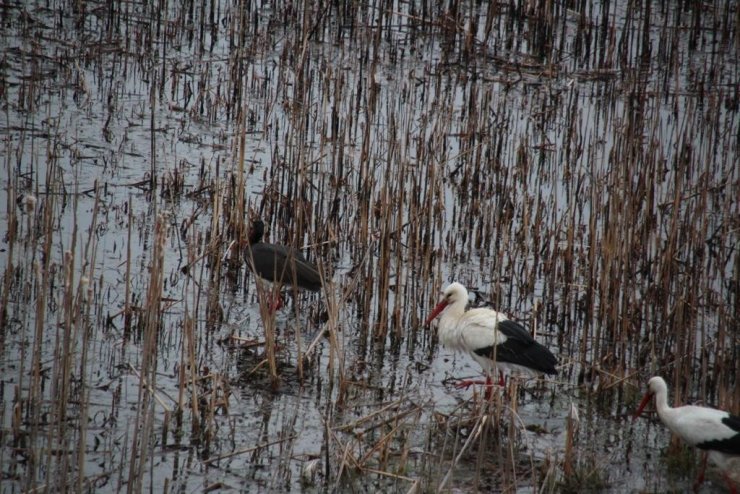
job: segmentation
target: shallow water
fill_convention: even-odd
[[[3,5],[1,83],[4,186],[0,189],[4,318],[2,333],[2,490],[203,490],[213,488],[290,491],[449,489],[529,492],[562,490],[566,419],[573,403],[581,416],[574,444],[576,471],[589,478],[575,488],[613,492],[661,492],[688,489],[696,462],[666,452],[671,438],[655,421],[629,419],[643,384],[652,373],[666,376],[676,402],[701,401],[738,411],[738,230],[739,209],[737,7],[733,2],[689,4],[683,12],[668,7],[594,3],[579,11],[522,2],[505,5],[411,3],[326,5],[207,3],[169,5],[68,3]],[[481,373],[471,359],[440,348],[424,320],[444,283],[458,280],[530,328],[560,359],[559,377],[495,400],[491,414],[482,414],[479,393],[455,389],[453,380]],[[263,345],[265,331],[254,280],[243,263],[231,263],[240,170],[244,172],[243,198],[250,213],[266,220],[271,241],[303,246],[333,279],[321,295],[301,295],[275,316],[279,386],[269,380]],[[146,324],[154,273],[163,275],[155,325]],[[148,374],[147,334],[156,327],[154,372]],[[460,455],[480,416],[491,426]],[[156,267],[158,224],[164,233],[162,266]],[[314,353],[302,362],[307,346],[326,329]],[[722,489],[716,475],[701,490]],[[153,395],[142,383],[154,378]]]

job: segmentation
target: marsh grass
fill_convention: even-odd
[[[0,317],[3,482],[21,491],[138,491],[246,486],[269,490],[384,489],[409,492],[459,490],[610,491],[627,468],[620,447],[651,448],[643,425],[626,426],[622,420],[650,374],[664,375],[676,403],[699,401],[736,412],[740,406],[737,319],[740,292],[737,52],[738,8],[732,1],[628,4],[488,3],[276,2],[268,8],[248,2],[82,4],[61,1],[4,5],[0,81],[3,188]],[[544,383],[518,383],[486,402],[479,390],[456,391],[445,381],[460,368],[440,359],[435,333],[421,325],[442,284],[460,280],[494,306],[520,321],[559,356],[559,376]],[[268,310],[279,289],[252,277],[242,250],[251,218],[259,216],[270,226],[271,240],[299,248],[318,265],[324,285],[319,295],[292,294],[287,310]],[[593,446],[620,432],[608,455]],[[645,488],[638,477],[662,471],[649,467],[632,478],[628,487]],[[570,402],[581,412],[580,426],[572,416]]]

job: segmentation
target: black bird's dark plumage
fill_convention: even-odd
[[[259,276],[267,281],[278,282],[312,291],[320,291],[322,284],[320,275],[316,266],[305,258],[300,251],[293,247],[261,242],[264,234],[264,223],[260,220],[255,220],[250,231],[249,242],[246,252],[247,265]]]

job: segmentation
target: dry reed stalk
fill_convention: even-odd
[[[269,371],[269,375],[273,389],[277,390],[279,386],[280,382],[279,376],[277,371],[276,352],[275,324],[275,310],[273,310],[273,301],[280,297],[280,288],[281,284],[277,282],[268,284],[271,286],[265,287],[266,283],[260,277],[255,274],[254,277],[259,306],[259,310],[265,334],[265,354]],[[247,262],[252,273],[257,272],[254,266],[254,260],[251,254],[251,249],[247,249]]]
[[[381,451],[381,456],[384,456],[383,453],[389,446],[389,444],[394,438],[404,424],[400,424],[396,423],[392,429],[388,432],[379,440],[358,460],[358,464],[365,465],[366,463],[376,452]]]
[[[183,337],[180,354],[180,364],[177,369],[178,391],[175,410],[175,426],[174,434],[177,439],[183,434],[184,412],[188,406],[186,402],[188,385],[190,385],[190,402],[193,432],[193,436],[198,437],[200,432],[199,423],[195,418],[199,416],[199,402],[197,398],[196,377],[197,377],[195,323],[200,291],[196,282],[191,283],[192,279],[188,275],[183,288],[184,293],[183,320]],[[186,253],[186,263],[181,272],[189,274],[192,266],[206,255],[205,253],[196,258],[197,254],[195,242],[191,240],[195,235],[191,234],[191,239],[188,243]],[[163,445],[166,445],[167,434],[163,435]]]
[[[573,478],[576,459],[574,447],[575,447],[576,435],[579,421],[578,410],[574,403],[571,403],[571,409],[566,420],[566,439],[563,464],[563,474],[565,478],[565,482],[570,482]]]
[[[124,337],[126,340],[130,336],[132,319],[131,292],[132,242],[133,214],[133,199],[131,194],[129,194],[127,204],[128,214],[127,231],[126,254],[125,280],[124,311]]]
[[[245,196],[244,192],[246,186],[245,165],[246,141],[246,118],[243,114],[238,121],[239,134],[238,132],[239,140],[235,141],[237,158],[236,166],[235,181],[233,188],[233,206],[228,212],[227,222],[228,226],[227,231],[232,238],[242,241],[246,238],[248,226],[245,222],[247,210],[245,202]],[[213,216],[214,220],[220,216],[214,209]],[[214,223],[213,227],[217,227]]]
[[[197,345],[197,340],[195,332],[195,318],[187,312],[191,304],[186,302],[184,309],[185,311],[185,318],[183,322],[183,339],[181,355],[181,363],[179,377],[180,384],[178,396],[178,405],[177,412],[180,417],[177,424],[181,425],[181,414],[186,409],[185,400],[185,391],[189,386],[190,394],[189,399],[192,421],[192,435],[197,438],[201,435],[200,421],[195,418],[200,417],[200,401],[197,387],[198,373],[198,363],[196,351]],[[197,306],[197,300],[194,304]]]
[[[17,240],[18,230],[18,220],[14,206],[16,198],[14,192],[15,188],[11,186],[14,175],[9,159],[7,164],[8,172],[6,176],[9,178],[7,188],[9,192],[6,197],[7,225],[6,236],[8,247],[7,258],[5,268],[3,274],[2,293],[0,295],[0,329],[0,346],[5,346],[6,331],[8,319],[8,307],[14,271],[15,255],[15,245]]]
[[[87,440],[89,400],[88,353],[93,334],[94,328],[90,315],[91,304],[93,303],[93,289],[90,285],[90,280],[94,279],[98,245],[95,239],[94,233],[97,229],[100,204],[100,191],[96,180],[94,184],[95,199],[88,237],[83,252],[83,257],[86,261],[81,267],[82,274],[78,284],[75,303],[76,325],[81,326],[80,356],[78,373],[80,377],[79,390],[79,418],[77,443],[81,445],[77,451],[77,479],[76,488],[78,492],[83,490],[83,482],[86,478],[85,473],[86,448]]]
[[[142,376],[140,372],[134,366],[129,363],[128,368],[139,380],[140,384],[163,409],[166,412],[171,412],[172,410],[161,395],[154,386],[147,381],[145,376]]]
[[[207,284],[211,288],[206,292],[207,297],[205,309],[208,328],[215,328],[223,321],[223,310],[220,303],[219,288],[222,277],[222,258],[220,251],[223,243],[224,229],[219,220],[222,215],[223,204],[222,189],[217,186],[213,195],[212,209],[213,213],[211,217],[209,243],[203,252],[208,254],[208,266],[201,265],[199,280],[198,286],[203,286],[203,276],[208,274]],[[236,249],[237,255],[229,258],[229,275],[238,270],[241,265],[241,259],[238,254],[240,250]],[[199,289],[194,306],[195,313],[199,313],[201,292]],[[243,228],[243,219],[242,224],[236,228]],[[242,194],[236,194],[237,198]]]
[[[35,310],[35,327],[30,373],[31,377],[28,389],[27,409],[25,413],[29,418],[31,424],[29,436],[29,443],[34,448],[38,443],[40,431],[42,406],[42,386],[41,371],[43,332],[46,314],[47,297],[50,285],[53,277],[50,268],[52,257],[51,247],[53,238],[55,201],[53,195],[48,195],[45,200],[43,223],[42,227],[45,234],[42,252],[43,266],[38,260],[34,264],[35,273],[37,299]],[[51,471],[52,456],[43,458],[40,451],[34,449],[30,453],[30,459],[24,484],[24,489],[29,490],[35,487],[39,468],[46,468]],[[55,162],[50,162],[46,178],[51,179],[56,166]],[[24,364],[20,369],[19,384],[22,388],[23,382]],[[47,186],[53,184],[52,180],[47,180]],[[46,190],[57,190],[53,185]],[[22,364],[26,359],[21,359]]]
[[[154,436],[153,432],[154,420],[154,409],[149,390],[153,391],[156,387],[158,348],[157,341],[162,318],[161,305],[164,276],[164,262],[167,219],[161,214],[156,220],[154,235],[154,247],[149,267],[150,277],[146,300],[146,308],[143,314],[144,320],[144,334],[143,339],[141,375],[139,382],[138,401],[139,405],[130,446],[131,452],[128,474],[128,487],[130,491],[137,492],[143,488],[144,475],[146,462],[152,453],[151,447]]]
[[[209,465],[218,462],[222,460],[249,453],[252,453],[259,450],[264,449],[270,446],[294,440],[298,436],[292,435],[287,437],[265,442],[253,447],[246,448],[215,457],[208,458],[202,462]]]
[[[400,480],[414,484],[419,481],[418,479],[414,479],[410,477],[376,469],[367,467],[363,468],[363,472],[368,473],[379,475],[385,477],[394,478],[392,479]],[[411,489],[414,487],[413,485],[409,488]]]
[[[53,396],[58,397],[53,410],[55,418],[54,423],[58,424],[57,430],[48,432],[53,445],[57,444],[63,448],[72,442],[68,435],[69,430],[66,423],[68,403],[72,397],[72,388],[71,377],[74,360],[77,356],[76,333],[76,321],[78,316],[75,310],[74,295],[76,291],[75,274],[75,266],[77,231],[77,197],[75,193],[74,206],[74,218],[72,238],[70,250],[64,250],[62,305],[63,309],[59,315],[58,327],[61,328],[61,336],[58,331],[55,337],[55,345],[54,352],[56,364],[53,369],[54,378],[52,388]],[[61,470],[59,480],[63,483],[71,482],[70,476],[69,455],[61,455],[59,466]]]
[[[517,420],[521,425],[521,420],[518,413],[518,392],[519,382],[517,378],[509,379],[507,392],[509,403],[508,409],[510,413],[507,430],[507,441],[500,441],[501,445],[506,447],[505,455],[501,456],[507,459],[506,466],[508,467],[503,469],[504,473],[504,479],[511,485],[517,485],[517,457],[515,448],[519,438],[519,431],[517,425]],[[494,409],[495,416],[500,420],[503,407],[497,405]]]
[[[328,335],[329,343],[329,359],[326,365],[329,375],[329,381],[333,387],[335,378],[339,381],[339,392],[337,402],[342,404],[346,388],[343,383],[345,382],[345,356],[344,347],[340,341],[339,336],[341,332],[340,317],[340,310],[349,298],[351,290],[348,286],[337,297],[337,290],[332,277],[332,273],[325,263],[319,261],[317,265],[322,285],[321,293],[327,315],[327,320],[315,338],[302,354],[302,361],[310,357],[317,347],[319,338]]]
[[[450,480],[454,469],[461,460],[462,456],[473,443],[481,434],[485,425],[488,421],[490,419],[488,415],[480,415],[476,421],[473,429],[457,455],[453,460],[452,464],[447,471],[441,482],[437,485],[436,489],[438,492],[444,490],[446,485]]]
[[[405,401],[401,398],[400,398],[385,405],[379,409],[372,412],[346,425],[334,426],[332,430],[341,430],[345,431],[358,428],[362,424],[381,415],[386,412],[397,408]]]

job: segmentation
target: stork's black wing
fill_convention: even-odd
[[[519,365],[547,374],[556,374],[557,359],[547,348],[537,342],[524,327],[517,323],[507,319],[498,322],[497,329],[507,338],[505,342],[499,344],[476,349],[476,354],[501,362]]]

